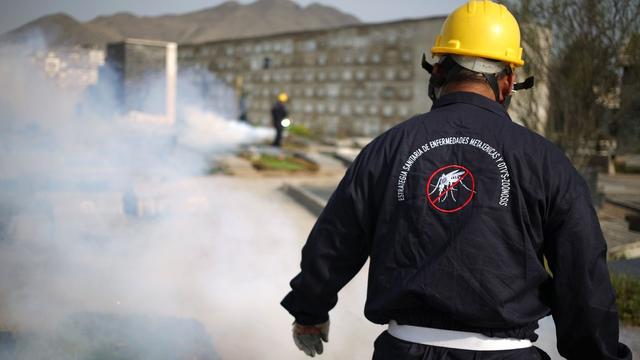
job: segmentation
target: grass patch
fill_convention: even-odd
[[[253,166],[257,169],[263,171],[285,171],[289,172],[308,171],[317,171],[318,169],[317,165],[306,161],[300,158],[293,156],[285,156],[281,157],[263,154],[257,159],[253,160]]]
[[[208,175],[230,175],[231,173],[229,167],[225,164],[217,164],[208,169]]]
[[[611,280],[617,295],[617,303],[620,321],[625,325],[640,326],[640,279],[626,275],[611,273]]]
[[[312,134],[311,130],[307,127],[301,124],[292,124],[288,130],[288,132],[292,135],[297,136],[305,138],[312,138]]]

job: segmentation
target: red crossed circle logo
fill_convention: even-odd
[[[453,213],[461,210],[469,204],[473,198],[475,193],[475,180],[473,174],[465,167],[458,165],[448,165],[438,169],[429,176],[426,187],[426,194],[430,204],[438,211],[446,213]]]

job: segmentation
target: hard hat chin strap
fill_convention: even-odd
[[[523,82],[514,84],[513,91],[517,91],[529,89],[533,87],[535,83],[535,80],[533,76],[531,76],[524,80]]]
[[[499,77],[502,76],[501,73],[497,74],[492,74],[482,73],[483,76],[485,80],[488,84],[494,93],[495,99],[498,102],[500,102],[500,91],[498,81]]]
[[[504,102],[503,100],[503,105],[505,109],[508,109],[512,98],[512,95],[518,91],[532,88],[534,85],[535,81],[533,76],[529,76],[525,81],[519,83],[515,83],[513,86],[512,92],[510,95],[506,96]]]
[[[434,74],[433,71],[434,67],[426,59],[426,55],[423,53],[422,62],[422,67],[431,75],[428,84],[428,96],[434,103],[438,98],[442,87],[455,75],[463,68],[458,64],[449,56],[445,57],[444,60],[439,63],[442,67],[446,76],[442,76],[438,74]]]
[[[520,83],[515,83],[510,94],[506,96],[502,102],[500,102],[500,91],[498,81],[502,76],[511,74],[512,70],[508,68],[503,71],[499,73],[495,74],[491,74],[481,73],[493,91],[496,101],[502,104],[505,109],[509,108],[513,93],[517,92],[517,91],[529,89],[533,87],[535,82],[533,76],[529,77],[524,81]]]

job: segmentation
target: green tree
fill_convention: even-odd
[[[620,120],[625,114],[621,104],[621,93],[623,82],[623,55],[630,45],[632,37],[640,28],[640,0],[511,0],[506,3],[521,23],[526,59],[525,72],[545,79],[549,90],[549,102],[546,135],[563,147],[578,167],[584,167],[589,156],[598,150],[599,140],[617,136],[625,130],[616,125],[628,123]],[[632,96],[637,98],[639,93],[635,92]]]

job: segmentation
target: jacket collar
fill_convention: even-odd
[[[469,92],[455,92],[453,93],[449,93],[442,96],[432,105],[432,110],[450,105],[456,103],[464,103],[476,106],[492,112],[510,121],[512,121],[506,110],[501,104],[495,101],[478,94]]]

